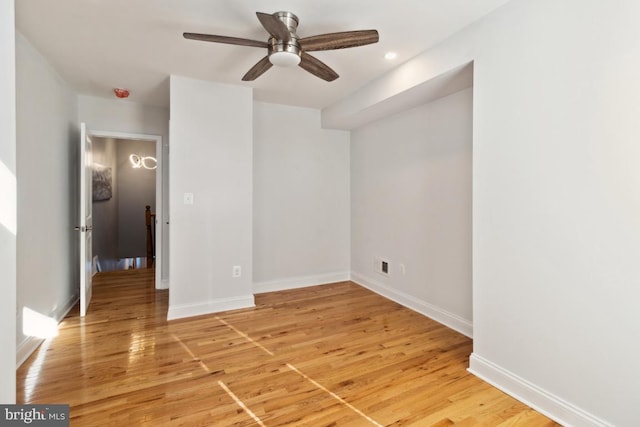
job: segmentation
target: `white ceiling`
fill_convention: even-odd
[[[103,97],[113,97],[113,87],[124,87],[131,91],[131,100],[149,105],[168,106],[169,100],[168,76],[174,74],[207,80],[253,87],[255,100],[316,108],[328,106],[471,23],[509,0],[409,0],[392,2],[388,0],[319,0],[313,1],[271,0],[20,0],[16,2],[16,27],[78,93]],[[312,54],[334,69],[340,76],[335,82],[326,82],[297,67],[292,69],[273,67],[254,82],[241,82],[241,76],[267,53],[265,49],[188,40],[182,37],[182,32],[194,32],[238,37],[266,41],[268,37],[255,15],[256,11],[271,13],[282,10],[293,12],[299,17],[298,36],[303,37],[332,32],[367,29],[378,29],[381,38],[377,44],[348,49],[317,52]],[[384,54],[389,51],[398,52],[395,61],[384,60]]]

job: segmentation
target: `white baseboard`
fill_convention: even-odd
[[[161,279],[159,286],[156,286],[156,289],[169,289],[169,280],[168,278],[165,278]]]
[[[54,318],[56,319],[59,324],[68,314],[74,306],[78,303],[79,299],[79,295],[73,295],[67,302],[60,310],[57,310],[57,312]]]
[[[16,354],[16,368],[17,370],[46,339],[35,337],[30,336],[17,345]]]
[[[16,352],[16,369],[20,367],[28,358],[45,340],[43,338],[28,336],[22,342],[17,345]],[[55,319],[58,324],[62,321],[79,300],[78,295],[73,295],[64,305],[49,316],[50,318]]]
[[[100,265],[99,256],[98,255],[94,255],[92,261],[92,276],[95,276],[101,269]]]
[[[350,272],[339,272],[337,273],[333,273],[318,275],[298,277],[253,283],[253,289],[254,293],[259,293],[279,291],[298,288],[313,286],[350,280]]]
[[[382,284],[368,277],[352,272],[351,277],[352,281],[404,306],[428,317],[466,336],[472,338],[473,334],[473,327],[472,322],[427,302]]]
[[[489,361],[473,352],[470,357],[470,365],[468,371],[490,384],[501,390],[546,416],[565,426],[596,427],[607,427],[612,425],[577,407]]]
[[[183,318],[215,313],[229,310],[233,310],[242,308],[255,307],[254,295],[245,295],[247,296],[242,296],[227,298],[223,298],[212,300],[197,304],[179,305],[169,306],[167,317],[167,320],[173,320]]]

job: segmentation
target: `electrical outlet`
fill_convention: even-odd
[[[194,194],[192,193],[184,193],[183,197],[183,201],[185,205],[190,205],[194,204]]]
[[[233,266],[232,273],[232,277],[236,278],[241,277],[242,272],[241,270],[241,266]]]
[[[401,274],[404,275],[406,274],[406,269],[405,264],[399,264],[399,269]]]

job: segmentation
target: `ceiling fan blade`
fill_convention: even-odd
[[[268,56],[265,56],[250,69],[242,78],[243,81],[252,81],[259,77],[265,72],[272,67],[271,63]]]
[[[303,51],[301,54],[301,61],[299,64],[299,66],[314,75],[326,81],[330,82],[338,78],[339,76],[335,71],[325,64],[316,58],[308,54]]]
[[[206,34],[190,33],[185,32],[183,35],[184,38],[188,39],[211,42],[223,43],[235,45],[240,45],[244,46],[268,48],[268,43],[261,41],[240,38]]]
[[[273,15],[260,12],[255,12],[260,22],[267,32],[273,37],[279,40],[286,42],[290,41],[290,33],[288,28],[283,21],[282,21],[277,17]]]
[[[356,31],[350,31],[331,33],[307,37],[299,40],[299,43],[303,50],[308,51],[315,51],[339,49],[361,46],[378,42],[379,36],[377,30],[360,30]]]

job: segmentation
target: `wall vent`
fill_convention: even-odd
[[[390,272],[390,262],[387,260],[383,258],[379,257],[375,257],[374,260],[374,270],[378,273],[382,275],[388,276]]]

